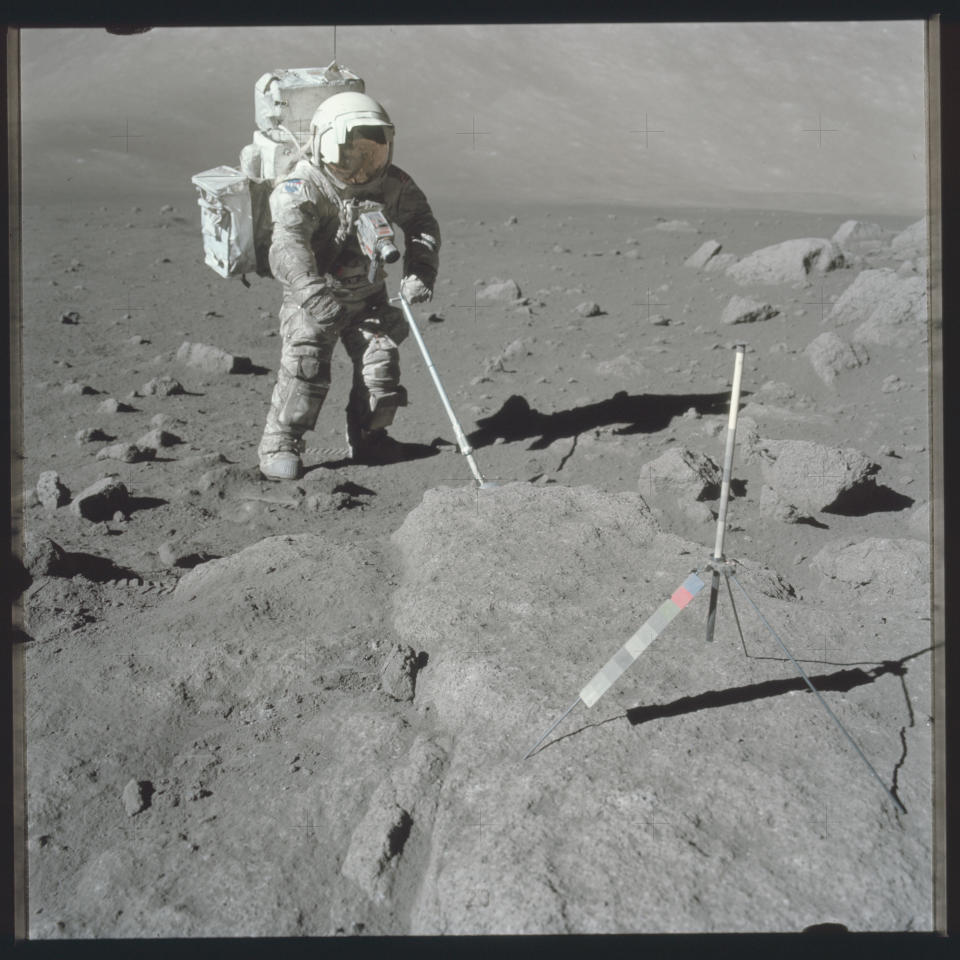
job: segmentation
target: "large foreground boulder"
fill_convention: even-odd
[[[844,744],[824,736],[826,718],[754,618],[745,659],[734,616],[718,617],[715,644],[704,644],[706,590],[690,598],[678,589],[711,549],[658,528],[641,494],[512,483],[479,492],[458,487],[428,490],[387,543],[339,541],[314,533],[273,537],[184,574],[171,594],[137,614],[126,605],[84,647],[85,670],[52,643],[28,644],[28,669],[36,676],[28,742],[32,896],[31,932],[38,937],[401,935],[799,930],[824,918],[870,930],[921,928],[930,896],[928,831],[896,818],[868,775],[858,779]],[[929,808],[929,731],[923,723],[904,729],[903,682],[916,692],[914,664],[886,666],[917,651],[916,625],[907,623],[869,655],[883,667],[813,670],[827,690],[844,691],[843,718],[855,734],[888,727],[864,745],[880,771],[898,770],[898,791],[918,818]],[[810,626],[857,628],[855,615],[798,600],[775,570],[738,563],[737,578],[805,662],[823,648]],[[590,710],[574,698],[649,620],[660,634]],[[411,671],[416,652],[416,685],[394,688],[388,663]],[[575,708],[527,760],[523,757],[564,709]],[[117,799],[133,776],[143,788],[126,809]],[[829,803],[830,841],[824,839],[824,803]]]
[[[786,284],[799,285],[805,283],[811,275],[820,274],[844,266],[844,258],[841,250],[832,241],[824,239],[804,238],[787,241],[757,250],[728,268],[725,273],[740,284]]]

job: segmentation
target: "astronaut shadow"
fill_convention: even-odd
[[[415,461],[438,455],[442,451],[436,441],[430,444],[395,441],[391,446],[388,456],[380,460],[355,459],[348,457],[324,461],[304,469],[305,474],[313,470],[321,468],[330,469],[338,469],[357,466],[384,467],[392,464]]]
[[[495,414],[476,420],[478,429],[468,435],[472,447],[488,446],[497,440],[512,441],[537,438],[528,449],[542,449],[557,439],[575,436],[586,431],[616,424],[624,425],[614,433],[621,435],[656,432],[667,428],[673,419],[693,408],[701,415],[726,415],[729,407],[729,393],[662,395],[629,395],[623,390],[607,399],[578,407],[546,414],[531,408],[525,397],[515,394],[510,396]],[[750,395],[748,391],[742,391],[742,398]]]

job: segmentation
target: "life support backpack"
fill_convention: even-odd
[[[263,74],[255,84],[254,109],[257,128],[250,143],[240,151],[240,168],[221,165],[194,175],[191,180],[198,190],[205,263],[223,277],[240,277],[247,286],[246,273],[272,276],[267,258],[273,229],[268,199],[276,183],[286,178],[309,144],[311,119],[317,107],[331,95],[348,91],[365,92],[364,80],[335,61],[324,68],[298,68],[277,70]]]

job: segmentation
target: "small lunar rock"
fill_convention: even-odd
[[[435,323],[441,323],[445,322],[445,318],[440,315],[435,313],[431,313],[427,318],[428,322]]]
[[[76,442],[80,444],[97,441],[105,441],[114,439],[98,428],[88,428],[79,429],[75,435]]]
[[[633,247],[628,250],[624,256],[628,259],[632,259],[634,260],[641,259],[642,255],[639,248]]]
[[[891,375],[883,379],[881,388],[882,392],[888,393],[891,392],[898,392],[906,388],[907,385],[896,375]]]
[[[206,344],[184,341],[178,350],[176,356],[178,360],[188,365],[213,373],[241,373],[248,372],[251,367],[251,360],[247,357],[233,355],[217,347]]]
[[[152,459],[152,457],[147,456],[145,451],[136,444],[131,444],[118,443],[104,448],[97,453],[96,460],[112,459],[130,463],[145,459]]]
[[[769,303],[761,303],[745,297],[735,296],[728,302],[721,316],[721,322],[728,325],[744,323],[749,323],[766,320],[776,315],[779,311]]]
[[[584,302],[575,307],[575,312],[580,316],[585,318],[599,315],[603,313],[603,312],[598,304],[594,302]]]
[[[70,395],[93,395],[97,393],[95,389],[86,384],[82,384],[76,381],[69,381],[63,385],[63,393]]]
[[[123,789],[122,799],[127,815],[131,817],[150,807],[150,796],[152,792],[152,784],[148,781],[138,781],[132,778]]]
[[[60,322],[64,324],[78,324],[80,319],[79,314],[75,311],[68,311],[60,315]]]
[[[695,407],[689,407],[682,416],[683,419],[699,419],[701,415],[700,414]]]
[[[166,213],[170,213],[174,212],[174,207],[169,204],[164,204],[160,209],[160,214]]]
[[[183,442],[181,438],[174,434],[157,427],[140,437],[135,443],[142,448],[151,448],[155,450],[165,447],[172,446]]]
[[[389,651],[381,668],[381,685],[383,690],[394,699],[402,701],[413,700],[415,692],[415,680],[418,667],[418,659],[416,653],[411,647],[400,644],[394,644]]]
[[[519,299],[521,295],[520,288],[513,279],[502,281],[494,279],[486,282],[482,281],[476,285],[476,299],[481,300],[488,300],[511,301]]]
[[[892,457],[896,456],[895,451],[893,447],[889,445],[884,445],[879,448],[877,456],[881,456]]]
[[[653,314],[650,318],[651,325],[662,326],[666,326],[671,323],[671,319],[658,314]]]
[[[119,523],[126,521],[126,515],[121,511],[116,511],[113,516],[113,521]]]
[[[69,557],[60,545],[53,541],[28,530],[25,535],[24,540],[23,565],[32,577],[47,576],[71,577],[75,572]]]
[[[514,225],[518,223],[518,219],[516,215],[511,215],[505,222],[505,226]]]
[[[722,250],[722,246],[719,242],[712,240],[707,241],[684,261],[685,266],[699,269],[706,265],[708,261]]]
[[[142,387],[140,392],[145,396],[167,396],[186,393],[183,387],[178,380],[168,376],[155,377],[149,381]]]
[[[552,249],[553,253],[561,254],[570,253],[571,251],[570,249],[559,244],[556,244]]]
[[[128,339],[128,342],[134,345],[141,345],[150,344],[151,341],[141,335],[134,335]]]
[[[133,409],[130,405],[118,400],[114,398],[107,398],[98,405],[97,411],[101,413],[112,414],[120,412],[129,412]]]
[[[69,502],[71,498],[70,491],[62,482],[57,472],[53,471],[45,471],[40,474],[36,487],[36,493],[41,504],[49,510],[53,510]]]

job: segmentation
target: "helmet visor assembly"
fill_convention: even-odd
[[[339,139],[339,150],[336,162],[323,156],[325,164],[337,178],[346,183],[356,185],[367,183],[383,172],[389,162],[394,131],[393,127],[379,123],[367,126],[362,121],[343,132],[343,139]]]

